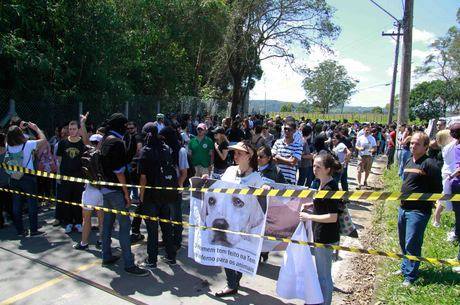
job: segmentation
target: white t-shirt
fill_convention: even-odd
[[[346,152],[347,148],[345,144],[341,142],[337,145],[337,146],[333,148],[334,153],[336,154],[338,158],[340,163],[343,164],[345,160],[346,156]]]
[[[357,138],[356,147],[359,147],[364,148],[363,150],[359,151],[359,156],[370,156],[372,155],[370,151],[372,148],[377,146],[375,139],[372,135],[366,136],[365,134]]]
[[[187,151],[185,147],[181,147],[180,151],[179,152],[178,166],[175,168],[177,168],[177,172],[178,178],[180,174],[180,170],[188,169],[189,168],[188,157]]]
[[[258,188],[262,187],[265,183],[260,173],[258,172],[253,172],[247,176],[243,177],[239,177],[237,176],[238,166],[231,166],[226,169],[226,170],[223,175],[222,175],[220,180],[223,181],[235,183],[244,185],[250,187]]]
[[[33,154],[37,147],[38,140],[28,140],[25,144],[23,152],[23,157],[22,166],[31,170],[35,170],[34,165],[34,159],[32,154]],[[18,145],[16,146],[7,146],[7,150],[11,153],[19,153],[22,149],[23,145]]]

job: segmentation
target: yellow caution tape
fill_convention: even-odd
[[[265,196],[269,196],[291,198],[320,198],[354,200],[390,200],[394,201],[398,200],[417,201],[432,201],[443,200],[455,202],[460,202],[460,194],[419,193],[412,193],[408,194],[397,192],[352,191],[347,192],[341,191],[327,191],[305,190],[283,190],[271,189],[271,190],[257,189],[212,188],[175,187],[161,187],[145,186],[146,189],[164,190],[171,191],[193,191],[244,195]],[[87,179],[56,174],[42,171],[32,170],[23,167],[11,166],[1,162],[0,167],[12,171],[20,172],[41,177],[78,183],[89,183],[93,185],[116,187],[141,188],[140,185],[125,184],[101,181],[91,181]]]
[[[370,249],[366,249],[319,243],[294,240],[287,238],[278,238],[276,237],[228,230],[205,226],[191,224],[184,221],[180,222],[162,218],[138,214],[131,212],[123,211],[78,203],[32,194],[10,189],[0,188],[0,191],[21,195],[54,202],[90,208],[103,211],[109,213],[141,218],[146,220],[159,221],[165,223],[170,223],[174,225],[179,225],[197,228],[203,230],[209,230],[222,232],[265,239],[272,241],[276,241],[288,243],[293,243],[318,248],[323,248],[335,250],[339,250],[356,253],[387,257],[398,259],[408,259],[414,261],[426,262],[432,264],[437,265],[460,266],[460,261],[457,260],[429,258],[417,256],[407,255]]]

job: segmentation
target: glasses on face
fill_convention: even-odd
[[[205,130],[201,128],[198,128],[197,131],[200,132]]]

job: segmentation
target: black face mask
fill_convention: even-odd
[[[451,129],[450,134],[453,138],[458,140],[459,138],[460,140],[460,128],[456,129],[452,130]]]

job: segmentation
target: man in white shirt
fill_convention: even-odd
[[[359,160],[359,165],[357,178],[358,182],[358,189],[362,189],[361,179],[362,173],[364,170],[365,174],[363,186],[367,188],[367,180],[371,170],[372,166],[372,153],[376,152],[377,145],[374,137],[370,133],[370,129],[368,125],[363,128],[364,134],[357,138],[356,147],[357,152],[358,150]]]

